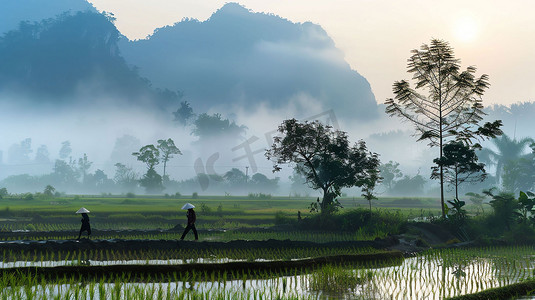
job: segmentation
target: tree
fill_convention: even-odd
[[[486,166],[482,163],[478,163],[478,158],[473,148],[471,148],[460,142],[450,142],[444,146],[442,158],[436,158],[433,162],[437,165],[432,168],[431,179],[437,179],[440,175],[439,169],[442,167],[444,171],[445,180],[455,187],[455,199],[459,199],[458,190],[459,185],[465,182],[480,182],[484,181],[487,175],[484,168]]]
[[[97,169],[92,176],[92,180],[93,180],[96,187],[101,187],[105,185],[109,180],[106,174],[102,170],[98,169]]]
[[[319,205],[319,210],[323,213],[331,213],[337,209],[336,197],[341,194],[341,189],[345,187],[362,186],[372,178],[373,173],[377,171],[380,163],[377,154],[367,150],[365,142],[360,140],[351,147],[346,133],[339,130],[332,130],[332,126],[326,126],[317,121],[301,123],[294,119],[284,120],[277,130],[281,135],[275,137],[273,145],[265,153],[266,157],[274,162],[273,171],[281,171],[281,164],[295,163],[297,172],[303,175],[310,186],[315,189],[321,189],[323,193],[323,198]]]
[[[493,225],[500,227],[504,227],[508,229],[506,230],[511,230],[511,225],[515,219],[516,214],[519,204],[512,193],[502,192],[496,195],[494,193],[494,189],[482,191],[486,195],[492,197],[490,204],[494,211],[494,219]]]
[[[502,186],[505,191],[516,193],[522,190],[529,190],[533,189],[535,180],[535,163],[534,159],[533,154],[530,154],[515,160],[510,160],[505,163],[503,167],[502,175]]]
[[[188,101],[184,101],[180,103],[180,108],[178,108],[176,112],[173,112],[174,117],[174,121],[178,122],[184,126],[186,126],[194,116],[193,110],[190,105]]]
[[[179,149],[179,148],[175,146],[174,141],[170,138],[166,140],[161,139],[161,140],[157,140],[158,144],[157,148],[159,149],[161,157],[161,161],[162,161],[164,165],[163,172],[163,178],[166,179],[166,165],[168,161],[172,158],[174,154],[177,154],[182,155],[182,153]]]
[[[31,138],[26,138],[18,144],[14,144],[10,147],[8,152],[9,156],[9,160],[11,163],[20,164],[25,164],[30,162],[29,154],[33,152],[31,148],[31,142],[32,142]]]
[[[142,179],[140,179],[140,185],[144,187],[147,193],[151,193],[152,194],[161,192],[164,188],[162,184],[162,177],[153,169],[148,169],[147,173],[144,175]]]
[[[56,190],[52,185],[47,185],[44,190],[43,194],[50,197],[54,196],[54,194]]]
[[[519,211],[515,213],[520,223],[526,224],[529,222],[535,222],[535,209],[534,211],[535,203],[535,194],[529,191],[525,193],[520,190],[518,199],[519,207]]]
[[[86,178],[87,172],[90,168],[91,167],[93,162],[91,162],[89,161],[86,153],[84,153],[83,157],[78,159],[78,169],[80,172],[82,176],[82,183],[84,183]]]
[[[138,152],[131,153],[136,156],[138,160],[144,162],[147,166],[147,172],[140,181],[141,186],[145,187],[147,193],[152,193],[159,192],[163,190],[162,181],[162,177],[156,172],[154,168],[159,162],[160,152],[154,145],[150,144],[142,147]]]
[[[511,139],[508,135],[504,134],[501,136],[490,140],[495,147],[496,151],[489,148],[484,148],[479,151],[478,154],[482,161],[495,166],[496,168],[496,179],[498,180],[497,185],[503,182],[502,174],[505,166],[508,162],[514,161],[523,157],[527,147],[531,144],[535,142],[532,138],[521,138],[519,141],[515,138]]]
[[[278,177],[273,178],[275,179],[270,179],[265,175],[261,173],[255,173],[254,176],[253,174],[249,183],[253,190],[258,191],[256,192],[272,193],[278,189],[278,185],[279,179]]]
[[[193,126],[192,134],[198,137],[202,140],[211,138],[219,136],[224,136],[237,139],[237,138],[241,137],[247,128],[243,125],[239,126],[233,121],[231,121],[228,119],[222,119],[221,115],[217,113],[212,115],[209,115],[203,112],[194,122]]]
[[[404,177],[395,182],[394,187],[393,185],[392,193],[395,193],[397,195],[408,195],[412,196],[419,195],[423,194],[424,190],[424,186],[426,181],[421,174],[417,174],[414,176],[404,175]]]
[[[379,176],[380,172],[379,169],[374,169],[376,170],[371,170],[369,173],[370,176],[364,180],[364,182],[362,186],[362,195],[369,203],[370,215],[371,217],[372,209],[372,200],[374,200],[378,199],[373,193],[377,183],[381,182],[382,178],[382,177]]]
[[[388,191],[391,191],[395,183],[395,180],[403,177],[403,173],[398,168],[400,164],[398,162],[390,161],[389,162],[385,164],[381,164],[379,167],[380,174],[382,178],[382,182],[386,187]]]
[[[36,154],[34,159],[36,163],[41,164],[46,164],[50,163],[49,153],[48,149],[46,145],[42,145],[37,149]]]
[[[132,155],[136,157],[138,161],[142,161],[146,164],[148,169],[154,169],[155,165],[159,164],[160,160],[159,161],[160,153],[159,151],[154,145],[150,144],[151,145],[142,146],[138,152],[133,152]]]
[[[453,50],[446,41],[433,39],[430,46],[425,44],[419,49],[411,50],[412,55],[408,60],[408,68],[407,72],[413,74],[412,78],[415,82],[415,88],[411,88],[409,82],[405,80],[397,81],[393,84],[393,91],[395,98],[386,99],[386,113],[392,116],[397,116],[409,121],[414,124],[419,141],[428,140],[430,146],[439,148],[439,157],[443,157],[443,146],[447,140],[455,140],[468,144],[472,144],[476,140],[496,137],[502,133],[500,129],[501,121],[488,122],[479,128],[478,125],[484,115],[481,97],[489,86],[488,75],[484,74],[480,78],[475,78],[476,67],[470,66],[464,71],[460,71],[460,60],[454,57]],[[444,200],[444,176],[443,167],[439,165],[440,194],[442,211],[442,216],[445,217]],[[427,97],[422,93],[428,93]]]
[[[63,160],[64,160],[67,158],[68,158],[72,151],[70,141],[65,141],[63,142],[59,152],[59,158]]]
[[[245,186],[247,179],[245,173],[240,170],[236,168],[233,168],[227,172],[223,175],[223,178],[229,183],[230,187],[235,188],[241,188]]]
[[[79,174],[72,168],[70,164],[67,163],[63,160],[55,160],[54,170],[52,174],[58,184],[72,184],[76,183],[79,176]]]
[[[114,166],[116,167],[116,172],[114,178],[115,183],[121,186],[128,192],[133,192],[135,189],[137,185],[138,181],[138,175],[134,172],[132,168],[120,163],[116,163]]]

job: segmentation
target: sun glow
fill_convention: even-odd
[[[454,35],[459,41],[464,42],[470,42],[476,39],[478,32],[478,28],[477,24],[473,18],[466,16],[456,19],[453,30]]]

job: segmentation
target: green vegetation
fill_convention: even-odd
[[[275,225],[296,225],[298,221],[297,212],[301,212],[303,223],[314,225],[309,219],[316,219],[316,214],[310,213],[305,209],[314,198],[271,197],[267,199],[247,196],[241,197],[216,197],[200,196],[196,199],[189,197],[167,197],[87,196],[70,196],[50,198],[35,194],[32,200],[25,200],[25,195],[11,195],[0,199],[0,228],[5,231],[18,230],[27,230],[29,225],[37,231],[47,231],[78,230],[81,222],[74,212],[83,206],[91,210],[91,221],[93,229],[100,230],[115,229],[166,230],[185,223],[185,212],[179,209],[186,202],[193,202],[197,206],[196,210],[198,217],[197,228],[202,229],[220,229],[255,228],[262,229]],[[436,213],[437,207],[428,206],[428,210],[414,209],[414,202],[425,206],[425,203],[433,203],[432,199],[423,199],[405,200],[392,198],[379,201],[376,206],[385,207],[394,206],[398,208],[391,212],[376,208],[373,214],[384,215],[383,219],[392,216],[407,219]],[[351,230],[355,232],[358,228],[351,228],[345,225],[341,219],[355,209],[367,207],[366,201],[362,198],[340,199],[345,208],[331,217],[339,224],[334,226],[345,231]],[[303,225],[297,229],[306,229]],[[373,235],[365,239],[374,239]],[[344,232],[345,236],[352,234]],[[171,231],[164,234],[173,234]]]
[[[0,298],[79,298],[92,294],[113,298],[128,295],[132,298],[180,298],[189,299],[227,297],[239,299],[260,298],[301,299],[316,298],[321,295],[337,298],[351,297],[376,298],[380,295],[390,295],[394,300],[408,296],[418,298],[444,298],[482,291],[523,281],[533,277],[533,246],[432,250],[407,259],[401,264],[394,260],[381,264],[370,260],[362,264],[329,262],[329,258],[380,255],[381,251],[373,248],[352,246],[279,247],[205,248],[189,247],[142,249],[110,249],[15,251],[1,250],[4,268],[16,266],[18,274],[6,270],[0,277]],[[181,227],[171,230],[176,225],[185,223],[185,212],[179,209],[184,202],[193,202],[197,207],[201,243],[253,240],[306,241],[321,243],[367,241],[402,232],[409,219],[424,218],[450,228],[460,240],[477,238],[479,242],[493,244],[492,236],[511,241],[520,240],[529,242],[534,225],[532,215],[534,199],[533,193],[521,193],[517,199],[511,194],[488,191],[485,199],[471,205],[461,201],[452,201],[447,220],[440,218],[440,208],[434,198],[381,198],[370,212],[365,198],[341,198],[340,203],[345,207],[333,214],[310,213],[305,209],[313,198],[242,196],[199,196],[196,200],[189,196],[176,195],[159,197],[93,196],[53,196],[41,194],[8,195],[0,200],[0,217],[3,230],[26,229],[30,232],[13,234],[2,233],[3,240],[27,239],[34,240],[70,240],[79,227],[79,217],[73,213],[81,206],[89,208],[94,229],[92,239],[177,240],[181,233]],[[123,273],[85,276],[70,274],[23,275],[26,269],[55,266],[85,270],[99,266],[108,267],[127,263],[128,268],[119,266]],[[214,272],[215,264],[243,263],[239,270],[231,266],[227,272]],[[315,267],[296,267],[296,260],[313,259]],[[174,274],[168,270],[187,264],[188,271]],[[155,264],[159,267],[153,271],[124,271],[130,268],[150,268]],[[482,214],[481,205],[490,200],[490,208]],[[269,266],[277,263],[287,267]],[[132,229],[119,231],[103,229]]]
[[[192,249],[181,248],[171,249],[120,250],[96,249],[73,251],[62,251],[28,252],[20,251],[2,250],[3,263],[12,262],[22,262],[28,265],[34,265],[46,262],[94,261],[122,261],[135,260],[139,261],[156,260],[165,263],[169,260],[179,260],[185,262],[193,262],[218,263],[233,260],[255,261],[258,260],[285,260],[342,255],[355,255],[385,253],[382,251],[368,247],[344,247],[340,248],[318,247],[280,249],[268,248],[258,248],[238,249],[234,248]]]
[[[121,267],[123,271],[96,276],[90,275],[92,266],[78,265],[65,267],[76,272],[70,275],[55,273],[2,272],[0,279],[0,296],[4,298],[60,298],[73,297],[77,299],[92,293],[102,298],[129,295],[133,297],[195,299],[200,295],[211,299],[220,295],[230,295],[237,299],[250,299],[254,297],[266,299],[306,299],[323,295],[336,298],[359,297],[366,299],[387,297],[393,299],[415,298],[415,299],[452,297],[523,282],[532,278],[534,265],[532,259],[535,249],[531,247],[491,247],[487,248],[432,250],[421,254],[417,257],[407,259],[401,264],[393,262],[387,266],[371,260],[359,265],[344,263],[328,264],[315,268],[290,268],[278,267],[265,269],[266,264],[256,264],[262,268],[254,269],[203,271],[205,264],[185,263],[192,268],[187,272],[173,272],[159,275],[144,271],[149,268],[142,265],[129,267]],[[174,266],[163,263],[158,268],[169,269]],[[83,261],[84,257],[73,257],[78,261]],[[139,270],[135,272],[125,271],[134,269]]]
[[[341,188],[362,187],[367,191],[366,196],[369,198],[377,182],[381,179],[378,175],[380,162],[377,154],[368,150],[364,141],[360,140],[351,147],[346,131],[335,130],[330,126],[326,126],[317,120],[310,122],[306,121],[302,123],[294,119],[287,119],[279,126],[278,131],[282,136],[273,137],[274,142],[270,149],[266,150],[266,157],[273,162],[273,172],[280,171],[283,164],[295,164],[294,170],[304,177],[306,182],[314,189],[322,191],[323,197],[321,201],[313,202],[310,207],[311,211],[320,212],[327,215],[336,212],[340,206],[337,198],[341,195]]]
[[[451,141],[461,142],[466,145],[474,145],[478,148],[477,141],[496,137],[503,133],[500,128],[502,124],[501,120],[486,123],[482,126],[479,125],[484,115],[482,101],[482,95],[490,86],[488,75],[484,74],[479,78],[475,77],[476,68],[472,65],[462,72],[459,59],[455,58],[453,48],[444,40],[432,39],[430,45],[424,44],[419,48],[411,51],[412,55],[408,60],[407,72],[411,74],[414,82],[414,88],[411,87],[409,81],[405,80],[396,81],[393,85],[393,92],[396,97],[385,100],[386,113],[392,116],[397,116],[413,124],[419,141],[427,140],[430,146],[438,147],[439,156],[437,166],[438,178],[440,182],[440,196],[442,211],[442,217],[446,218],[444,188],[444,146]]]

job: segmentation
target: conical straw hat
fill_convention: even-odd
[[[77,211],[76,210],[76,214],[86,213],[90,213],[90,211],[83,207],[81,208]]]
[[[195,206],[190,203],[186,203],[182,208],[183,210],[192,209],[190,208],[195,208]]]

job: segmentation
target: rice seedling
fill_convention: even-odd
[[[446,249],[430,251],[406,260],[401,264],[386,266],[371,261],[364,265],[325,265],[316,270],[302,267],[296,268],[227,270],[220,272],[193,269],[188,273],[151,274],[124,272],[108,276],[83,278],[72,276],[47,277],[30,273],[0,273],[0,298],[4,299],[81,298],[120,299],[126,297],[130,299],[152,298],[157,299],[185,299],[231,297],[238,299],[300,299],[315,298],[321,295],[334,295],[338,297],[392,299],[416,298],[421,299],[440,299],[479,291],[522,281],[532,277],[535,264],[533,260],[534,247],[495,247],[471,249]],[[2,251],[6,261],[15,258],[27,259],[34,263],[41,263],[46,259],[70,261],[74,258],[93,262],[97,259],[114,259],[122,261],[134,257],[141,260],[156,257],[179,257],[200,260],[205,264],[239,258],[245,261],[254,256],[285,262],[290,258],[339,253],[354,253],[361,250],[348,248],[336,249],[296,249],[221,249],[204,252],[178,249],[153,251],[70,251],[52,254],[33,252],[24,254]],[[377,250],[364,250],[372,253]]]

